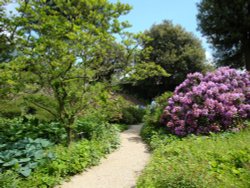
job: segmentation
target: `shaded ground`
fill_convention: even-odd
[[[132,125],[130,129],[121,133],[121,144],[120,148],[111,154],[105,159],[102,160],[100,165],[92,168],[86,171],[81,174],[72,177],[70,182],[66,182],[58,187],[65,188],[131,188],[135,186],[137,178],[149,159],[150,155],[147,150],[146,146],[142,141],[139,135],[139,133],[142,125]]]

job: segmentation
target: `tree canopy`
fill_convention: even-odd
[[[197,16],[199,29],[202,33],[214,47],[215,51],[214,55],[217,60],[218,65],[227,65],[238,68],[243,67],[250,71],[250,4],[249,0],[235,0],[230,2],[221,0],[202,0],[198,5],[198,12],[199,12]]]
[[[5,91],[10,94],[14,92],[20,95],[26,95],[26,98],[35,105],[46,110],[60,121],[65,128],[68,134],[68,143],[71,143],[72,126],[77,116],[84,108],[89,101],[84,99],[85,94],[93,83],[98,81],[102,75],[100,69],[105,62],[105,58],[109,53],[116,54],[111,50],[116,39],[112,34],[117,34],[127,27],[127,23],[118,21],[120,15],[127,14],[131,8],[129,5],[120,3],[110,3],[106,0],[91,1],[83,0],[59,1],[18,1],[17,13],[10,15],[8,20],[0,20],[9,30],[4,32],[10,34],[15,42],[15,56],[9,62],[2,58],[1,67],[1,91]],[[43,95],[50,96],[55,100],[54,104],[41,103],[41,98]],[[56,108],[50,108],[52,104]],[[35,93],[37,97],[33,97]]]
[[[152,48],[148,54],[147,59],[148,62],[153,62],[167,72],[171,76],[167,77],[164,75],[156,75],[149,78],[143,80],[139,80],[136,84],[132,85],[126,85],[125,87],[130,91],[134,91],[138,94],[150,99],[165,92],[167,90],[173,90],[178,85],[185,79],[187,74],[198,71],[203,71],[205,67],[205,54],[200,42],[193,34],[186,31],[179,25],[175,25],[170,21],[165,20],[160,24],[154,25],[147,31],[145,31],[145,35],[151,40],[143,40],[143,48]],[[143,60],[146,57],[142,57]]]

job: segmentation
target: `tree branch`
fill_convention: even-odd
[[[56,116],[58,115],[49,109],[33,101],[28,101],[40,108],[44,110],[45,110],[51,114],[55,117],[58,117]]]

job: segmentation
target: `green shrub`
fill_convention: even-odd
[[[98,83],[91,87],[90,88],[90,89],[84,99],[83,98],[84,103],[88,104],[82,113],[82,116],[88,116],[93,114],[97,117],[105,121],[112,123],[119,123],[122,117],[122,109],[132,105],[131,104],[131,103],[118,94],[111,91],[109,91],[111,90],[104,85],[106,84]]]
[[[122,111],[122,119],[119,121],[122,123],[128,124],[129,125],[134,124],[141,123],[144,115],[145,115],[145,109],[140,107],[134,106],[128,106],[130,107],[123,108]]]
[[[90,166],[97,165],[102,157],[114,150],[119,144],[119,138],[118,131],[117,127],[107,123],[102,123],[97,126],[93,131],[89,140],[83,139],[77,142],[73,142],[68,148],[62,145],[58,145],[54,146],[47,151],[47,154],[53,151],[54,157],[50,162],[42,163],[36,167],[32,173],[28,177],[18,176],[18,173],[13,170],[3,172],[0,176],[0,185],[7,185],[5,187],[11,187],[24,188],[29,187],[33,188],[42,187],[53,187],[69,176],[74,175],[81,172]],[[15,182],[11,183],[11,179],[15,178]],[[3,178],[8,177],[6,180]],[[14,183],[16,184],[14,187]]]
[[[57,146],[51,149],[55,154],[56,158],[50,163],[45,164],[41,166],[32,173],[28,178],[24,179],[20,182],[19,187],[23,188],[30,187],[52,187],[57,184],[64,178],[81,172],[85,169],[91,166],[98,164],[101,158],[115,149],[119,145],[119,140],[118,131],[116,127],[109,124],[101,124],[98,129],[93,132],[91,141],[84,139],[69,146],[68,148],[64,146]]]
[[[36,119],[30,119],[20,118],[10,119],[0,118],[0,143],[5,144],[3,143],[10,142],[15,142],[26,137],[34,139],[38,138],[42,138],[47,139],[54,143],[63,143],[66,138],[66,134],[64,128],[57,122],[45,123],[47,122],[41,123]]]
[[[238,133],[226,133],[218,135],[206,136],[193,136],[179,140],[172,141],[170,144],[159,144],[157,148],[154,152],[153,157],[150,163],[146,168],[138,180],[137,185],[138,188],[142,187],[163,188],[167,187],[172,188],[190,187],[199,188],[222,187],[220,188],[229,187],[245,188],[250,186],[250,151],[249,147],[250,143],[250,130],[249,128]]]
[[[84,100],[89,101],[88,104],[84,110],[83,109],[82,115],[83,117],[90,116],[94,118],[92,119],[100,119],[107,122],[112,123],[116,123],[131,124],[140,123],[142,120],[143,115],[144,117],[145,110],[142,108],[136,107],[133,103],[128,100],[127,100],[121,95],[117,93],[113,92],[112,92],[105,87],[105,85],[98,83],[90,89],[89,93]]]
[[[77,137],[82,139],[82,138],[90,140],[91,138],[92,140],[93,135],[96,130],[96,129],[98,126],[103,124],[104,120],[102,117],[97,115],[97,113],[92,113],[94,114],[89,114],[82,117],[77,120],[75,124],[75,128],[77,133]]]
[[[143,127],[141,131],[141,135],[143,139],[146,143],[150,144],[151,138],[154,135],[161,134],[161,133],[165,134],[166,132],[166,131],[165,127],[162,127],[160,123],[160,116],[161,116],[164,109],[167,104],[167,99],[171,97],[172,95],[172,93],[171,92],[167,92],[163,94],[155,99],[153,103],[151,103],[151,105],[147,107],[145,115],[143,118]]]

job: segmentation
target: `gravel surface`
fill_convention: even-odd
[[[96,166],[82,173],[71,178],[70,182],[66,182],[57,187],[64,188],[135,188],[136,180],[140,173],[142,171],[149,159],[150,155],[145,145],[142,141],[139,135],[140,130],[143,125],[132,125],[130,129],[121,133],[121,144],[120,148],[115,151],[102,160],[99,166]]]

